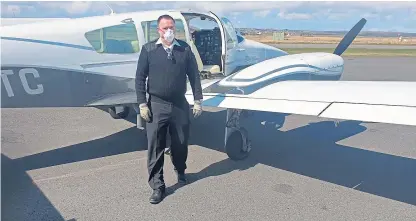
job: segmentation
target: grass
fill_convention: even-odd
[[[284,38],[286,40],[274,41],[271,34],[265,34],[263,35],[246,35],[245,38],[253,40],[267,44],[337,44],[341,41],[344,36],[288,36]],[[357,45],[416,45],[416,38],[403,38],[401,42],[397,37],[367,37],[357,36],[352,44]]]
[[[353,48],[349,48],[341,55],[344,56],[413,56],[411,57],[416,56],[416,50],[412,49],[375,49]],[[290,54],[302,53],[317,52],[324,52],[333,53],[335,47],[333,48],[286,48],[278,47],[281,49],[289,53]]]
[[[342,40],[343,36],[289,36],[284,39],[286,40],[274,41],[271,34],[264,35],[246,35],[245,38],[274,46],[274,45],[278,44],[279,48],[291,54],[299,53],[318,52],[325,52],[332,53],[339,42]],[[416,56],[416,49],[399,49],[395,48],[389,49],[348,48],[343,54],[343,56],[412,56]],[[393,46],[402,45],[407,45],[416,46],[416,38],[404,38],[400,42],[398,38],[390,37],[364,37],[358,36],[352,43],[352,45],[389,45]],[[334,48],[292,48],[289,46],[285,47],[285,44],[333,44]]]

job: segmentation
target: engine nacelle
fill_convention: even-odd
[[[329,53],[303,53],[301,54],[296,54],[283,56],[270,59],[250,66],[223,79],[219,83],[220,86],[231,87],[237,87],[242,88],[261,83],[273,82],[291,80],[339,80],[344,69],[344,62],[341,56]]]

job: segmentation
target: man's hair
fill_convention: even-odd
[[[162,19],[171,19],[175,24],[175,20],[173,19],[174,18],[169,15],[165,14],[166,15],[162,15],[158,18],[157,22],[158,26],[160,22]]]

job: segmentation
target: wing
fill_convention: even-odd
[[[94,107],[101,106],[109,106],[124,105],[137,104],[137,99],[136,92],[134,91],[129,91],[129,92],[110,94],[99,98],[95,100],[91,101],[86,104],[86,106]],[[202,86],[202,88],[207,88],[222,79],[223,78],[219,78],[215,79],[205,79],[201,80]],[[192,96],[192,92],[190,84],[188,82],[187,86],[188,94],[189,92]],[[191,96],[186,96],[188,100],[188,101],[193,103],[193,97]]]
[[[124,93],[121,93],[109,95],[103,97],[88,103],[86,106],[94,107],[101,106],[111,106],[124,105],[128,105],[137,103],[137,97],[135,92],[128,92]]]
[[[262,87],[262,85],[255,85],[240,87],[242,88],[220,86],[220,80],[203,85],[204,91],[204,99],[203,106],[211,107],[230,108],[281,113],[285,113],[314,116],[337,119],[353,120],[408,125],[416,126],[416,82],[359,81],[282,81]],[[136,96],[134,92],[117,94],[106,97],[90,103],[87,106],[119,105],[136,103]],[[193,97],[192,90],[189,89],[186,94],[187,101],[193,106]]]
[[[398,124],[409,125],[416,125],[416,82],[352,81],[282,81],[262,87],[258,85],[245,86],[240,88],[236,87],[228,87],[222,86],[218,83],[209,86],[204,89],[204,106],[241,109],[307,115],[329,118]],[[192,92],[188,91],[186,95],[189,102],[192,104]]]

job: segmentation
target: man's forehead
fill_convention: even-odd
[[[173,27],[175,25],[173,21],[169,19],[162,19],[159,24],[160,27]]]

